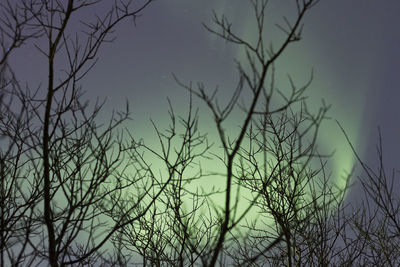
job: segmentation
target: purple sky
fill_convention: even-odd
[[[399,167],[400,133],[399,119],[400,109],[398,103],[400,96],[399,86],[400,68],[400,2],[396,0],[322,0],[309,14],[305,21],[304,38],[300,43],[293,45],[279,63],[279,70],[283,76],[289,73],[300,83],[304,82],[312,67],[315,73],[314,82],[306,93],[315,107],[319,106],[322,98],[331,106],[330,115],[342,123],[356,147],[369,162],[376,162],[375,145],[377,141],[377,125],[382,129],[388,167]],[[252,37],[251,12],[244,0],[204,0],[200,1],[174,0],[154,1],[137,21],[136,28],[126,21],[115,31],[116,41],[103,47],[99,55],[99,62],[82,83],[88,98],[108,98],[106,110],[119,109],[127,98],[132,108],[133,124],[138,135],[147,135],[151,128],[149,118],[161,121],[165,120],[168,96],[177,107],[177,111],[185,112],[187,95],[173,80],[171,73],[175,73],[182,81],[204,82],[211,90],[218,84],[221,88],[221,99],[231,92],[237,76],[233,58],[241,58],[238,50],[208,33],[202,26],[202,22],[211,25],[212,9],[219,13],[226,13],[238,31],[246,36]],[[43,65],[44,59],[32,45],[28,45],[12,57],[11,61],[23,81],[35,86],[46,78],[46,69]],[[332,166],[338,174],[350,168],[355,162],[337,126],[333,120],[326,122],[325,130],[321,134],[320,147],[325,151],[337,150]],[[281,6],[271,6],[268,17],[282,23],[281,16],[290,11],[287,5],[290,1],[280,1]],[[85,17],[93,16],[93,10],[86,10]],[[209,113],[203,112],[204,121],[210,118]],[[45,45],[42,40],[37,40],[37,45]]]

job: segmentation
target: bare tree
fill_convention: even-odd
[[[184,86],[190,91],[194,93],[205,102],[212,112],[222,146],[226,170],[225,205],[222,213],[218,219],[220,223],[220,229],[211,243],[211,258],[207,265],[214,266],[220,256],[226,242],[227,234],[234,231],[251,208],[258,203],[261,195],[268,201],[262,204],[268,206],[268,212],[279,226],[276,237],[270,240],[270,244],[276,244],[284,236],[287,246],[287,250],[290,266],[292,257],[290,253],[292,246],[290,228],[284,217],[297,214],[297,210],[306,208],[299,200],[304,193],[302,186],[302,173],[306,171],[307,164],[314,153],[315,135],[309,146],[302,147],[302,138],[307,137],[307,132],[315,125],[317,130],[320,122],[324,117],[327,107],[323,108],[317,117],[309,117],[311,124],[302,131],[298,128],[298,124],[303,121],[302,112],[299,118],[288,118],[287,114],[293,105],[304,100],[303,94],[309,83],[301,87],[296,87],[290,78],[291,90],[287,93],[277,90],[274,81],[274,64],[291,43],[300,40],[301,36],[303,16],[319,1],[293,1],[297,11],[295,18],[290,22],[286,19],[286,26],[278,26],[285,35],[284,40],[274,50],[272,43],[267,49],[264,40],[264,21],[268,1],[252,1],[257,28],[257,38],[254,44],[242,38],[232,30],[232,25],[225,16],[220,17],[215,14],[214,21],[218,25],[216,29],[206,26],[209,31],[221,37],[227,41],[241,46],[245,50],[247,57],[247,63],[238,62],[239,81],[231,99],[225,107],[220,107],[214,97],[215,92],[209,97],[202,86],[195,90],[188,86]],[[239,106],[245,112],[245,116],[237,136],[231,137],[225,132],[223,124],[236,106],[240,95],[246,89],[250,91],[251,97],[248,106]],[[240,187],[247,183],[252,184],[251,191],[256,193],[253,199],[249,201],[249,207],[241,214],[237,214],[238,197],[233,201],[233,186],[235,182]],[[263,157],[260,163],[255,154],[260,152]],[[283,149],[285,142],[289,143],[288,152]],[[249,146],[245,144],[246,135],[249,140]],[[277,120],[272,119],[276,114],[280,114]],[[298,167],[299,163],[304,163],[303,167]],[[288,175],[293,178],[297,179],[288,180]],[[284,102],[280,107],[275,104]],[[283,98],[278,100],[277,95]],[[273,147],[271,151],[270,142]]]
[[[29,265],[37,257],[30,245],[30,239],[33,234],[37,234],[38,225],[35,219],[34,207],[41,195],[38,180],[25,180],[33,173],[33,169],[29,162],[36,159],[31,154],[33,147],[26,142],[31,138],[33,129],[31,121],[33,115],[28,112],[30,105],[25,99],[28,95],[20,94],[22,90],[8,62],[10,55],[27,42],[38,38],[42,35],[40,30],[29,27],[37,13],[25,13],[20,3],[7,2],[3,1],[0,5],[1,12],[0,29],[0,45],[1,49],[0,66],[0,177],[0,266],[16,266],[23,262]]]
[[[343,178],[347,183],[346,188],[338,189],[331,183],[327,163],[330,155],[322,155],[317,149],[318,132],[330,109],[324,102],[316,113],[310,112],[306,104],[305,92],[312,82],[313,76],[303,85],[299,86],[288,76],[288,88],[278,88],[275,82],[276,63],[291,44],[300,40],[305,16],[320,0],[292,0],[295,14],[278,25],[283,37],[280,43],[265,38],[268,0],[249,1],[253,9],[257,35],[253,42],[237,34],[227,16],[214,14],[214,26],[204,25],[207,31],[244,50],[247,59],[236,62],[238,72],[237,84],[224,106],[219,103],[217,90],[210,93],[201,82],[195,87],[176,78],[177,84],[189,92],[188,111],[183,117],[175,113],[172,101],[168,100],[170,123],[165,130],[152,121],[159,145],[136,136],[134,129],[124,129],[124,122],[129,120],[129,104],[124,111],[114,112],[107,123],[99,123],[98,119],[104,102],[87,103],[81,87],[82,80],[95,64],[102,44],[113,41],[112,31],[122,20],[136,18],[152,1],[30,1],[3,1],[0,5],[2,16],[0,20],[0,112],[0,266],[38,266],[45,264],[52,266],[127,266],[135,263],[145,266],[224,266],[230,264],[241,266],[327,266],[380,265],[395,266],[399,258],[399,200],[393,197],[396,184],[394,172],[391,179],[387,178],[383,163],[382,145],[378,150],[380,165],[376,173],[356,154],[365,174],[361,181],[365,194],[365,202],[362,206],[347,205],[344,200],[351,174]],[[40,54],[46,59],[47,75],[43,83],[47,87],[23,88],[9,61],[22,45],[32,42]],[[194,100],[200,100],[211,112],[218,135],[216,145],[199,126],[199,113]],[[109,4],[109,11],[102,16],[93,16],[94,20],[76,21],[75,14],[102,3]],[[192,183],[204,181],[209,175],[225,181],[222,188],[192,187]],[[228,122],[238,112],[243,112],[236,135],[226,129]],[[220,161],[224,167],[217,173],[211,173],[203,163],[208,161]],[[221,194],[224,200],[220,204],[214,199]],[[83,29],[79,33],[73,30],[77,24]]]
[[[1,66],[1,132],[2,136],[1,159],[1,262],[2,266],[39,265],[44,261],[53,266],[93,264],[102,260],[102,248],[121,227],[138,219],[147,212],[156,197],[150,190],[154,183],[142,176],[139,168],[134,173],[134,163],[126,159],[125,153],[136,145],[124,139],[121,124],[129,118],[128,104],[125,111],[114,113],[108,124],[97,124],[96,119],[104,103],[97,103],[92,107],[84,101],[80,82],[97,61],[97,54],[102,44],[113,40],[112,31],[122,20],[134,19],[153,1],[134,2],[114,1],[109,4],[109,10],[104,16],[94,16],[92,21],[75,21],[74,14],[107,1],[32,1],[7,1],[1,3],[1,45],[2,49]],[[46,58],[48,70],[44,97],[42,88],[21,88],[18,78],[14,76],[7,60],[22,44],[35,40],[36,49]],[[127,187],[137,189],[135,196],[125,199]],[[81,32],[73,32],[72,25],[80,23]]]
[[[254,203],[257,207],[260,213],[257,223],[251,222],[246,225],[248,232],[247,242],[236,239],[238,252],[234,249],[227,252],[236,260],[239,265],[269,263],[273,265],[285,265],[289,266],[308,265],[326,265],[325,260],[329,258],[338,235],[330,221],[337,208],[341,206],[343,192],[335,189],[325,172],[325,160],[316,149],[316,140],[319,127],[325,117],[328,107],[323,106],[318,114],[314,116],[308,112],[306,108],[300,108],[296,113],[291,109],[272,115],[267,114],[258,121],[254,122],[248,134],[249,149],[242,149],[239,153],[241,159],[237,178],[240,185],[248,188],[257,198]],[[319,167],[315,162],[318,157],[321,162]]]
[[[397,172],[394,168],[389,175],[385,166],[381,131],[379,129],[379,136],[377,148],[378,162],[377,170],[375,170],[361,158],[350,140],[343,127],[339,124],[363,171],[359,178],[365,196],[360,201],[362,203],[355,207],[350,221],[352,234],[345,237],[346,246],[345,260],[348,265],[355,264],[386,266],[397,266],[400,262],[400,219],[399,215],[400,205],[400,200],[396,193],[399,189],[399,184],[396,175]]]
[[[251,1],[258,34],[254,44],[235,33],[231,24],[225,16],[214,15],[215,28],[205,25],[207,30],[223,39],[244,49],[247,56],[247,62],[237,61],[238,83],[225,107],[218,104],[216,91],[209,95],[202,84],[195,88],[176,79],[177,83],[190,93],[190,106],[187,118],[181,120],[183,131],[179,145],[172,149],[173,139],[178,137],[177,117],[170,106],[171,127],[164,133],[156,128],[161,152],[143,144],[143,148],[161,160],[168,171],[168,177],[175,177],[158,201],[151,214],[147,214],[139,224],[132,224],[123,236],[142,234],[140,241],[129,238],[122,241],[126,247],[142,255],[144,264],[159,266],[167,265],[190,266],[198,264],[206,266],[224,265],[233,259],[240,266],[266,262],[289,265],[312,263],[324,265],[328,256],[333,254],[340,226],[336,225],[330,216],[342,211],[343,191],[336,190],[325,173],[323,158],[316,149],[316,141],[320,125],[325,118],[329,107],[324,104],[315,116],[306,109],[304,92],[313,79],[298,88],[289,76],[290,90],[278,90],[274,82],[275,72],[274,63],[290,44],[300,40],[303,16],[319,1],[292,1],[298,12],[291,22],[285,18],[286,26],[279,26],[285,37],[277,49],[267,48],[264,39],[264,22],[268,1]],[[186,169],[205,156],[221,161],[225,167],[222,175],[226,182],[222,190],[190,191],[185,185],[195,179],[200,179],[209,174],[200,167],[196,176],[185,175]],[[219,136],[220,151],[209,154],[207,146],[195,154],[197,144],[205,143],[206,136],[199,134],[197,138],[197,115],[192,117],[192,94],[203,101],[211,111]],[[230,136],[225,129],[225,123],[237,108],[244,112],[244,119],[240,124],[240,132],[235,136]],[[243,226],[242,222],[248,220],[249,210],[256,209],[270,220],[262,226],[269,228],[269,232],[259,228],[261,220]],[[239,212],[237,203],[245,201],[236,193],[244,189],[252,193],[247,208]],[[223,193],[225,202],[222,208],[212,200],[212,195]],[[248,104],[239,104],[240,96],[246,92],[252,95]],[[321,160],[321,166],[318,170],[311,167],[315,160]],[[323,237],[320,247],[312,243]],[[192,203],[191,208],[184,207],[183,202]],[[242,228],[246,229],[247,234],[240,234]]]

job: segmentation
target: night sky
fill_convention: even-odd
[[[306,93],[311,108],[320,106],[322,98],[332,106],[329,115],[333,118],[323,124],[318,147],[323,152],[337,151],[332,160],[332,176],[337,177],[351,169],[355,161],[335,121],[336,118],[345,129],[360,155],[369,162],[376,163],[377,126],[381,127],[384,139],[384,148],[388,167],[398,167],[400,145],[399,102],[400,40],[400,2],[396,0],[331,0],[321,2],[309,12],[306,18],[302,41],[292,45],[278,62],[277,69],[278,77],[290,74],[300,85],[307,80],[312,68],[314,72],[314,81]],[[142,137],[150,144],[156,139],[150,121],[150,117],[163,128],[167,126],[168,112],[167,96],[171,100],[177,114],[184,114],[188,106],[188,93],[174,82],[172,72],[184,83],[203,82],[210,92],[218,85],[220,89],[219,97],[222,101],[233,92],[238,77],[233,59],[244,59],[241,51],[206,31],[202,23],[212,26],[212,9],[219,14],[225,13],[232,22],[234,30],[251,39],[255,33],[253,13],[247,1],[239,0],[204,0],[200,1],[176,0],[159,0],[150,5],[137,20],[135,26],[129,21],[122,23],[113,34],[117,38],[113,43],[105,44],[99,53],[99,62],[81,83],[88,99],[108,99],[103,111],[106,119],[109,111],[122,109],[126,99],[130,102],[133,120],[129,122],[135,136]],[[26,82],[33,88],[46,80],[45,58],[30,43],[9,58],[21,82]],[[274,1],[268,10],[268,23],[282,23],[282,14],[290,17],[292,1]],[[215,130],[211,115],[203,103],[196,102],[200,109],[201,130],[215,136]],[[272,28],[267,40],[278,40],[283,37],[276,28]],[[82,16],[89,17],[108,5],[104,4],[96,10],[87,9]],[[227,127],[237,127],[240,123],[240,116],[229,121]],[[38,46],[46,46],[45,39],[34,41]],[[285,79],[277,81],[283,86],[288,85]]]

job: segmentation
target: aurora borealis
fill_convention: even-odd
[[[320,106],[321,99],[332,106],[329,114],[333,119],[325,122],[321,132],[318,147],[327,153],[335,151],[332,161],[332,177],[338,177],[351,169],[355,161],[336,123],[335,118],[343,125],[358,151],[368,160],[374,160],[378,124],[383,131],[384,141],[390,164],[396,164],[394,155],[400,148],[397,139],[399,133],[397,100],[399,95],[398,84],[400,35],[398,30],[400,5],[396,0],[379,2],[372,0],[337,0],[333,1],[321,1],[308,15],[305,21],[303,39],[290,47],[278,63],[277,72],[284,78],[288,73],[300,84],[307,80],[310,70],[314,69],[314,81],[306,92],[311,108]],[[247,2],[238,0],[200,1],[168,0],[155,2],[136,20],[136,27],[130,22],[122,23],[114,33],[115,41],[102,47],[98,64],[81,83],[88,99],[108,99],[104,111],[105,115],[112,110],[122,107],[126,99],[130,103],[133,119],[131,123],[135,136],[147,138],[151,144],[154,133],[149,118],[160,123],[160,128],[166,126],[168,103],[165,98],[170,98],[178,115],[186,113],[188,94],[176,84],[171,74],[175,74],[183,81],[202,82],[211,90],[218,85],[220,89],[219,98],[223,101],[232,91],[237,80],[234,58],[241,59],[242,55],[235,46],[228,44],[205,30],[201,23],[212,26],[212,9],[218,14],[225,13],[232,22],[234,29],[246,36],[252,37],[252,13]],[[46,69],[41,67],[43,58],[32,44],[23,48],[25,53],[17,53],[10,60],[21,80],[35,87],[46,74]],[[278,5],[272,4],[268,12],[268,22],[282,23],[282,15],[290,15],[291,10],[285,0]],[[215,133],[210,114],[204,106],[200,105],[200,122],[211,137]],[[279,32],[273,27],[266,41],[279,39]],[[92,14],[93,10],[88,10],[83,16]],[[233,118],[230,126],[234,128],[236,124]]]
[[[380,1],[372,0],[253,0],[191,0],[88,0],[78,1],[9,0],[0,3],[0,175],[1,207],[0,265],[47,263],[52,266],[101,264],[105,266],[127,266],[137,260],[152,266],[229,266],[231,261],[242,267],[247,263],[274,266],[385,265],[400,260],[398,188],[399,110],[400,35],[398,31],[400,4],[397,0]],[[378,126],[383,137],[383,157],[379,146]]]

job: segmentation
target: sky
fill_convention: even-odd
[[[376,163],[377,126],[382,130],[386,160],[390,168],[399,166],[398,155],[400,148],[399,102],[400,42],[400,16],[400,2],[396,0],[323,0],[306,16],[302,40],[289,48],[278,63],[277,70],[283,78],[288,73],[300,84],[304,83],[313,68],[315,79],[305,94],[309,97],[309,106],[318,108],[323,100],[332,105],[329,114],[332,119],[323,124],[318,146],[323,152],[336,152],[332,159],[332,177],[339,177],[350,170],[356,162],[335,120],[341,123],[359,153],[367,162]],[[219,14],[226,14],[233,23],[233,27],[241,34],[250,38],[254,35],[254,18],[247,2],[242,0],[157,0],[145,10],[134,26],[131,22],[123,22],[115,31],[116,40],[102,47],[99,54],[99,61],[81,83],[88,99],[107,99],[104,113],[122,108],[127,99],[130,104],[132,115],[131,126],[137,136],[146,136],[150,143],[155,136],[149,119],[160,123],[161,128],[167,126],[168,96],[178,113],[184,114],[188,106],[188,93],[177,85],[173,78],[174,73],[182,82],[203,82],[210,91],[218,85],[220,89],[219,99],[224,99],[229,95],[237,81],[234,59],[242,60],[243,56],[239,50],[207,32],[201,23],[212,25],[212,9]],[[42,67],[44,59],[32,44],[26,46],[23,51],[10,59],[17,71],[24,74],[24,79],[33,86],[46,79],[46,68]],[[290,16],[292,1],[273,1],[267,12],[268,22],[281,23],[283,14]],[[200,121],[211,135],[216,132],[211,121],[211,114],[200,104]],[[268,37],[273,41],[280,40],[275,28]],[[81,16],[90,17],[95,11],[88,10]],[[239,117],[230,122],[232,127],[239,121]],[[102,5],[95,12],[101,12]]]

